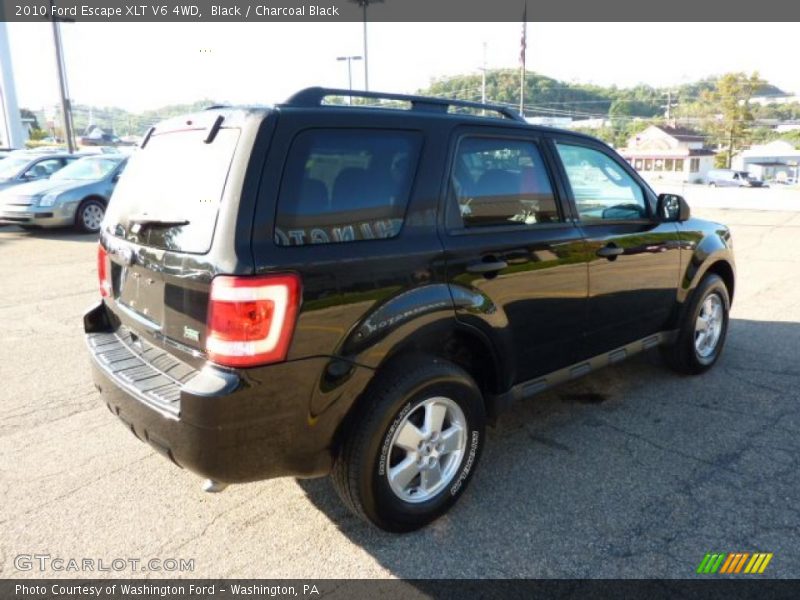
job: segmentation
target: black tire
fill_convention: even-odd
[[[452,363],[433,357],[420,357],[398,361],[386,371],[377,375],[346,433],[331,475],[335,488],[346,505],[357,515],[384,530],[395,532],[407,532],[423,527],[446,512],[463,493],[475,469],[483,447],[485,430],[485,412],[482,394],[472,378],[462,369]],[[400,497],[389,484],[389,469],[405,459],[425,460],[424,450],[412,455],[391,444],[402,425],[415,421],[420,413],[425,413],[425,406],[438,399],[455,402],[465,420],[462,430],[464,446],[462,455],[453,454],[444,472],[453,473],[451,477],[441,479],[443,487],[425,500],[421,473],[409,482],[409,495],[413,495],[415,480],[422,496],[412,502]],[[448,458],[443,454],[441,459],[435,458],[434,462],[444,465]]]
[[[75,228],[82,233],[98,233],[100,229],[100,224],[96,217],[100,213],[100,221],[105,213],[105,204],[101,201],[97,199],[88,199],[81,202],[76,212],[75,219]]]
[[[721,355],[727,334],[729,321],[730,299],[728,290],[723,280],[717,274],[707,274],[698,285],[680,323],[677,339],[674,343],[663,348],[664,358],[671,368],[680,373],[692,375],[703,373],[712,367]],[[704,305],[712,295],[719,300],[721,307],[721,329],[711,350],[706,354],[697,349],[696,339],[699,335],[696,328],[699,315],[704,309]]]

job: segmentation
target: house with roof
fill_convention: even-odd
[[[800,182],[800,150],[796,149],[791,143],[783,140],[776,140],[762,145],[755,145],[735,155],[732,160],[732,167],[737,170],[747,171],[757,178],[767,181],[788,182]]]
[[[708,171],[714,167],[715,152],[705,146],[705,137],[701,133],[687,128],[664,125],[652,125],[629,139],[626,147],[618,151],[638,172],[648,179],[658,179],[681,182],[703,183]]]

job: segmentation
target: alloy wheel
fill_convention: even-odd
[[[389,454],[389,466],[386,472],[390,488],[397,497],[407,502],[418,503],[431,499],[449,485],[457,473],[466,449],[467,425],[464,412],[456,402],[446,397],[432,397],[419,404],[403,419],[392,437]]]
[[[715,351],[721,336],[724,324],[724,317],[723,302],[719,295],[715,293],[711,293],[705,298],[695,324],[695,349],[699,357],[704,358],[710,357]]]

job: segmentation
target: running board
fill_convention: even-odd
[[[580,377],[607,366],[616,364],[639,353],[674,341],[677,335],[677,331],[663,331],[651,335],[610,351],[585,360],[534,379],[517,384],[506,392],[493,397],[492,402],[495,415],[501,413],[513,403],[519,400],[527,399],[555,386]]]

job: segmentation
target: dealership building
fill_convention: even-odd
[[[781,140],[777,140],[763,145],[756,145],[735,155],[732,160],[732,168],[748,172],[760,179],[767,181],[790,182],[800,182],[800,150],[796,149],[791,143]]]
[[[619,149],[619,153],[639,172],[648,179],[665,180],[676,182],[704,183],[707,172],[714,167],[715,152],[704,145],[704,136],[698,132],[686,128],[657,125],[652,125],[629,139],[626,147]]]

